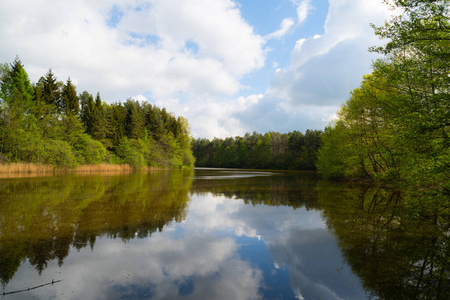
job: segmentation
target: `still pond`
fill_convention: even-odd
[[[401,192],[353,184],[333,183],[320,180],[315,173],[299,172],[197,169],[192,170],[100,175],[67,175],[47,177],[0,179],[0,279],[2,283],[2,299],[396,299],[450,299],[450,237],[447,198],[406,199]]]

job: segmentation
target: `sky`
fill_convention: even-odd
[[[349,96],[351,90],[359,86],[363,75],[371,72],[372,61],[380,57],[368,51],[371,46],[383,44],[374,34],[370,23],[380,26],[394,13],[380,0],[128,0],[2,0],[0,4],[0,63],[11,63],[18,55],[32,82],[36,82],[51,68],[57,79],[64,82],[70,77],[79,92],[100,93],[102,100],[108,103],[123,102],[130,98],[149,102],[188,119],[194,138],[222,138],[254,132],[264,133],[270,131],[285,133],[297,130],[303,132],[308,129],[323,130]]]

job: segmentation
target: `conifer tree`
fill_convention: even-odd
[[[100,94],[98,91],[96,97],[95,102],[95,106],[97,110],[101,110],[102,106],[102,101],[100,95]]]
[[[118,146],[121,140],[126,134],[126,125],[127,111],[125,107],[120,102],[111,105],[112,109],[112,114],[114,122],[111,124],[113,128],[112,132],[113,134],[113,138],[112,138],[114,146]]]
[[[42,79],[42,97],[44,100],[46,104],[52,105],[56,107],[57,104],[60,103],[61,94],[57,80],[52,71],[52,69],[49,69],[49,70],[46,74]]]
[[[69,76],[63,90],[63,111],[64,111],[66,115],[72,114],[73,115],[77,115],[79,111],[79,99],[77,95],[75,87],[72,83],[72,82]]]
[[[93,96],[89,93],[86,91],[82,91],[84,92],[79,95],[80,105],[80,112],[79,112],[81,120],[83,123],[85,127],[86,133],[90,134],[91,132],[92,123],[92,119],[94,107],[94,103]]]
[[[15,60],[11,66],[10,70],[3,75],[1,88],[0,93],[1,93],[0,98],[7,102],[10,105],[14,104],[21,107],[25,109],[31,109],[32,101],[34,97],[34,90],[29,80],[28,75],[24,69],[22,63],[17,56]]]

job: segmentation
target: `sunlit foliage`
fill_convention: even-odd
[[[101,163],[128,164],[135,168],[146,167],[179,168],[192,167],[194,160],[191,149],[190,127],[186,119],[174,115],[147,102],[139,102],[129,98],[123,103],[108,104],[102,101],[99,92],[95,98],[86,91],[77,95],[75,86],[69,77],[65,84],[58,81],[51,69],[36,84],[32,85],[20,60],[17,58],[12,64],[2,64],[0,70],[0,162],[27,162],[53,165],[59,169],[71,169],[84,164],[97,164]]]
[[[359,88],[355,89],[339,113],[339,119],[327,128],[323,137],[323,146],[319,153],[318,169],[326,177],[361,177],[409,186],[422,187],[446,192],[450,192],[450,141],[449,137],[450,125],[450,42],[449,1],[393,1],[392,6],[404,12],[381,27],[375,27],[376,34],[389,40],[386,46],[371,49],[384,54],[386,58],[375,61],[372,74],[365,76]]]

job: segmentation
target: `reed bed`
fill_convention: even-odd
[[[38,174],[53,173],[55,172],[55,168],[51,165],[40,164],[30,163],[8,163],[6,164],[0,164],[0,174],[18,174],[22,173],[29,174]]]
[[[119,165],[111,164],[85,165],[78,166],[78,168],[66,170],[58,169],[51,165],[28,163],[8,163],[4,164],[0,163],[0,178],[12,178],[31,177],[35,177],[66,173],[85,174],[101,173],[108,174],[129,173],[137,170],[144,171],[148,171],[148,172],[161,170],[160,168],[150,167],[135,168],[127,164],[123,164]]]
[[[83,165],[79,166],[71,172],[81,173],[108,172],[131,172],[135,170],[133,167],[127,164],[116,165],[114,164],[100,164],[96,165]]]

